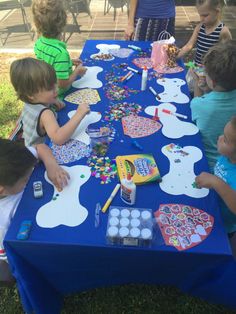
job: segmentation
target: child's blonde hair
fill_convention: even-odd
[[[225,4],[225,1],[223,0],[196,0],[196,6],[200,6],[206,4],[208,5],[210,9],[214,9],[218,8],[222,10]]]
[[[32,0],[32,10],[34,23],[36,27],[39,34],[44,36],[48,38],[58,38],[61,34],[66,24],[67,15],[65,9],[63,0]]]
[[[16,60],[11,64],[10,71],[10,79],[19,99],[25,102],[31,102],[30,98],[39,92],[47,90],[48,91],[53,89],[57,82],[56,73],[52,66],[43,61],[28,57],[22,59]]]
[[[204,62],[205,70],[211,80],[221,87],[226,91],[231,91],[236,89],[236,46],[231,39],[228,41],[219,43],[212,47],[207,53],[204,58]]]

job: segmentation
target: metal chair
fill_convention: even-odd
[[[90,0],[65,0],[65,4],[67,9],[67,11],[72,17],[73,25],[67,25],[65,30],[64,37],[64,41],[67,42],[74,32],[76,32],[81,33],[80,29],[80,25],[78,23],[77,18],[80,12],[81,13],[86,13],[92,18],[90,9],[89,4],[90,6]],[[67,32],[71,33],[70,34],[66,40],[65,36],[66,31]]]
[[[23,25],[25,32],[29,33],[30,36],[33,41],[34,36],[34,32],[31,30],[31,26],[29,22],[28,23],[27,15],[25,9],[26,5],[30,6],[31,4],[31,0],[9,0],[7,1],[1,1],[0,4],[0,11],[7,11],[7,10],[11,11],[16,9],[20,9],[21,11],[23,21]],[[20,29],[20,25],[16,25],[18,26],[0,27],[0,39],[3,46],[6,42],[11,33],[15,30]],[[2,34],[3,34],[6,33],[7,35],[5,39],[2,38]]]
[[[116,10],[120,7],[123,13],[123,8],[125,5],[127,9],[127,13],[129,16],[129,0],[105,0],[104,5],[104,15],[106,15],[110,10],[112,8],[114,9],[113,14],[113,18],[115,21],[116,17]]]

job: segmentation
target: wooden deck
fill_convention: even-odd
[[[66,38],[70,37],[67,43],[69,49],[81,49],[86,39],[123,39],[124,31],[127,21],[127,12],[125,8],[122,13],[121,9],[117,9],[117,14],[114,22],[112,8],[108,14],[104,15],[104,0],[92,0],[90,6],[92,17],[91,19],[86,13],[80,13],[77,19],[78,23],[80,26],[80,34],[73,23],[71,14],[68,15],[68,24]],[[2,42],[0,48],[1,50],[12,49],[32,49],[36,38],[36,34],[33,41],[22,24],[22,16],[21,11],[17,9],[18,10],[0,11],[0,29],[5,29],[4,33],[1,31]],[[196,23],[200,19],[194,6],[180,5],[176,5],[176,38],[177,42],[180,46],[186,42],[190,36]],[[225,8],[223,20],[227,26],[231,29],[234,40],[236,40],[236,4],[230,5]],[[31,8],[29,6],[25,8],[30,23],[32,23]]]

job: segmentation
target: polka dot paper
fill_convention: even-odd
[[[87,103],[91,105],[94,104],[96,104],[101,100],[99,94],[97,90],[93,89],[81,89],[83,90],[78,90],[66,96],[65,99],[67,101],[74,104],[78,104]]]
[[[90,153],[90,147],[81,142],[76,140],[70,139],[72,140],[67,141],[64,145],[59,145],[52,143],[51,145],[51,149],[54,156],[56,160],[59,164],[66,164],[72,162],[77,161],[84,157],[89,157]]]
[[[129,136],[132,138],[136,138],[148,136],[156,132],[161,128],[161,124],[158,122],[154,120],[144,117],[132,115],[129,115],[129,116],[122,118],[122,124],[124,132],[124,134]]]

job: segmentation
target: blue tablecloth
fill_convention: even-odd
[[[52,198],[53,188],[44,179],[44,165],[38,165],[35,169],[25,191],[22,199],[5,238],[5,245],[8,257],[13,273],[16,278],[25,312],[45,313],[59,313],[63,295],[96,287],[119,284],[130,283],[168,284],[177,286],[182,290],[210,301],[236,307],[235,290],[236,269],[227,237],[223,227],[218,207],[216,196],[212,190],[206,198],[192,198],[185,195],[170,195],[162,191],[156,182],[148,185],[138,186],[137,191],[136,207],[149,208],[156,212],[160,204],[171,203],[179,203],[197,207],[204,210],[214,217],[214,226],[210,235],[199,245],[185,251],[178,252],[173,246],[167,246],[159,241],[154,241],[152,248],[111,246],[106,244],[106,238],[107,214],[101,216],[101,222],[99,228],[94,227],[94,212],[97,201],[104,204],[118,180],[113,178],[111,183],[102,185],[98,179],[91,177],[87,183],[81,187],[81,202],[88,210],[89,214],[85,222],[77,227],[68,227],[63,225],[53,228],[42,228],[37,225],[35,219],[38,209]],[[160,131],[150,136],[138,139],[139,144],[144,148],[143,153],[153,153],[162,176],[169,171],[169,163],[167,159],[161,152],[163,145],[174,143],[182,146],[193,145],[202,149],[200,134],[180,138],[175,140],[164,137]],[[105,83],[105,75],[110,71],[122,71],[120,66],[111,67],[125,62],[134,67],[131,60],[141,54],[136,51],[127,59],[115,58],[112,62],[105,61],[91,60],[90,55],[98,52],[96,45],[100,43],[115,44],[125,47],[131,43],[123,41],[96,41],[88,40],[85,45],[81,57],[86,66],[97,65],[103,67],[104,71],[98,74],[98,78]],[[131,139],[123,134],[121,122],[111,122],[116,129],[115,140],[111,143],[108,154],[112,158],[120,155],[141,153],[131,144]],[[156,104],[153,95],[148,91],[130,95],[125,101],[136,102],[144,107]],[[27,219],[32,220],[32,228],[28,241],[17,241],[16,236],[22,221]],[[32,191],[32,183],[36,180],[43,180],[44,190],[44,197],[40,199],[34,199]],[[99,111],[103,114],[110,102],[105,95],[104,89],[100,87],[99,92],[102,101],[101,105],[93,105],[92,110]],[[129,87],[140,90],[141,82],[141,76],[137,74],[125,84]],[[76,109],[76,105],[68,104],[59,115],[59,123],[64,124],[67,120],[67,111]],[[178,112],[185,114],[190,122],[190,108],[188,104],[175,104]],[[196,174],[208,169],[205,157],[195,164],[194,170]],[[136,42],[147,54],[151,52],[150,43]],[[185,79],[185,71],[175,74],[166,74],[165,77],[176,77]],[[148,81],[148,86],[155,86],[158,92],[162,91],[153,78]],[[112,205],[124,206],[118,194],[114,199]],[[71,164],[86,165],[87,158],[83,158]],[[187,84],[181,88],[184,93],[188,95]],[[149,117],[143,111],[140,115]]]

